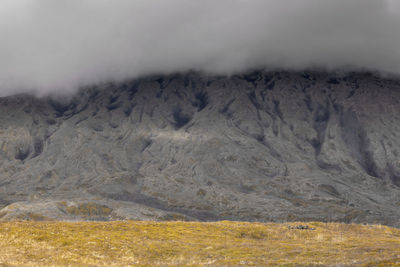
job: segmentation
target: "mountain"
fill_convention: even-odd
[[[280,72],[254,72],[227,77],[207,75],[193,72],[162,76],[153,76],[120,83],[110,83],[84,88],[72,97],[37,98],[26,94],[0,98],[0,219],[114,220],[125,219],[160,220],[221,220],[274,221],[312,220],[379,223],[400,226],[400,81],[368,73]]]

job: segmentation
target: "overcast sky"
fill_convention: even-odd
[[[228,74],[253,68],[276,68],[299,69],[314,67],[367,69],[400,74],[400,0],[0,0],[0,95],[6,95],[27,91],[31,91],[42,94],[73,91],[80,86],[110,80],[119,80],[147,74],[194,70]]]

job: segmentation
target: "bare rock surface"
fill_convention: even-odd
[[[167,220],[171,219],[194,220],[216,220],[277,221],[312,220],[379,223],[400,226],[400,82],[364,73],[343,74],[316,72],[256,72],[230,77],[216,77],[193,73],[145,78],[118,84],[106,84],[84,89],[71,98],[37,98],[25,95],[0,98],[0,214],[1,220],[20,219],[98,220],[135,219]]]

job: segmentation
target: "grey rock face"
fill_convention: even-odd
[[[40,99],[22,95],[0,99],[0,204],[3,208],[0,212],[1,219],[26,218],[42,218],[69,220],[80,219],[157,219],[214,220],[225,219],[255,221],[316,220],[354,222],[375,222],[400,226],[400,82],[367,74],[354,73],[340,76],[330,73],[293,73],[283,72],[265,73],[255,72],[231,77],[209,77],[195,73],[146,78],[121,84],[110,84],[84,89],[70,100]]]

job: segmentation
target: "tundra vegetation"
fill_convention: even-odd
[[[85,266],[126,266],[133,265],[144,266],[171,265],[175,266],[182,265],[197,266],[205,265],[228,266],[257,266],[270,265],[293,266],[400,266],[400,229],[379,225],[364,225],[314,222],[307,223],[307,227],[297,227],[298,223],[281,224],[277,223],[254,223],[225,221],[208,223],[192,222],[154,222],[132,221],[96,222],[21,222],[0,222],[0,266],[58,266],[62,265]]]

